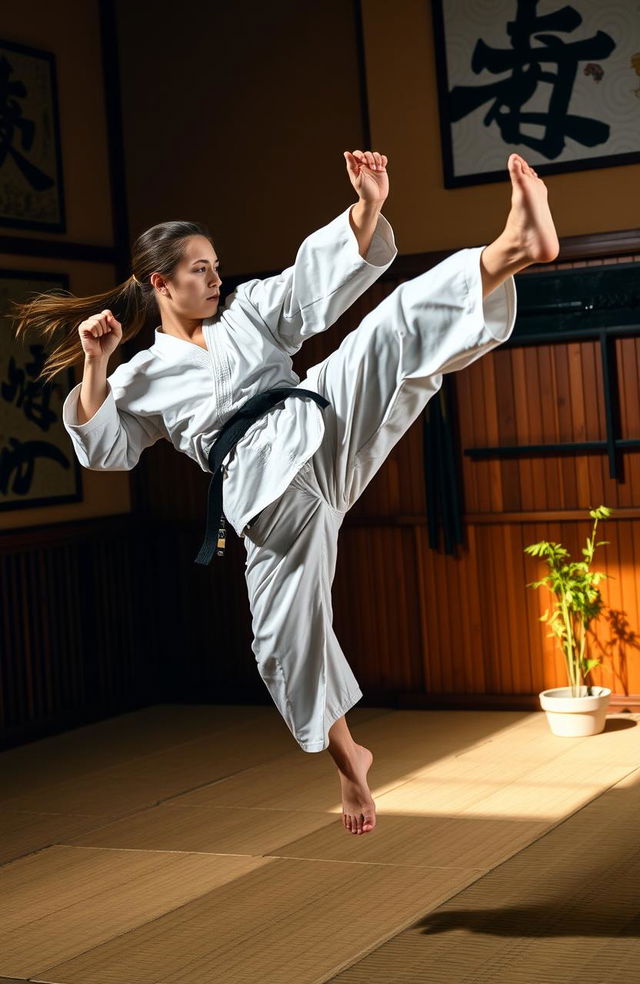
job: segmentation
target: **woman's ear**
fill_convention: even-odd
[[[154,288],[158,290],[160,293],[167,294],[167,284],[165,278],[161,274],[157,273],[153,273],[150,277],[150,282]]]

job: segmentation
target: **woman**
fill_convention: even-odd
[[[224,455],[224,513],[244,542],[256,665],[275,703],[300,746],[308,753],[328,749],[339,769],[345,829],[360,835],[375,827],[375,806],[366,780],[373,754],[352,739],[344,715],[363,696],[333,632],[331,596],[341,521],[394,446],[442,384],[442,373],[461,369],[508,338],[514,325],[516,302],[513,275],[531,263],[553,260],[559,249],[543,183],[521,157],[513,153],[507,162],[512,185],[511,208],[503,232],[487,247],[462,250],[429,271],[396,287],[326,359],[310,369],[302,387],[289,358],[308,336],[328,328],[388,267],[397,253],[391,228],[380,212],[388,193],[387,158],[376,152],[345,152],[347,172],[359,201],[303,242],[292,265],[279,276],[242,283],[219,312],[219,260],[205,227],[173,221],[150,228],[135,243],[131,279],[108,294],[83,299],[42,296],[22,307],[19,331],[31,325],[46,335],[66,334],[44,369],[50,376],[84,356],[83,378],[66,397],[62,417],[82,466],[96,470],[133,469],[143,449],[163,437],[196,460],[205,471],[213,470],[213,446],[237,412],[269,392],[275,403],[245,426],[236,445]],[[160,317],[153,344],[107,375],[107,362],[121,341],[135,336],[150,313]],[[111,309],[122,310],[122,325]]]

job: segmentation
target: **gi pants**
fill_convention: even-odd
[[[321,444],[280,497],[265,508],[244,534],[246,553],[245,573],[252,616],[253,650],[259,671],[280,713],[303,750],[313,753],[327,748],[330,726],[363,696],[333,630],[331,588],[335,573],[338,535],[343,519],[394,447],[442,384],[442,373],[461,369],[506,339],[514,327],[516,302],[512,277],[483,301],[479,259],[482,248],[459,251],[426,273],[399,285],[360,324],[327,359],[310,369],[302,385],[324,395],[332,405],[323,410],[325,433]]]

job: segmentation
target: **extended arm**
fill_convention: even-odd
[[[347,162],[352,183],[359,193],[358,201],[331,222],[306,238],[300,246],[294,264],[277,276],[242,283],[227,304],[227,311],[232,319],[234,305],[239,305],[256,324],[265,326],[279,345],[291,355],[298,350],[307,337],[327,329],[387,269],[397,254],[392,228],[380,212],[387,193],[386,159],[378,155],[382,162],[375,178],[373,168],[355,161],[354,165]]]

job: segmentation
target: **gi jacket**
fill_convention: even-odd
[[[131,470],[144,449],[164,437],[208,472],[208,452],[224,422],[252,395],[279,386],[299,386],[316,390],[310,378],[302,382],[293,370],[291,357],[309,336],[327,329],[390,265],[397,254],[393,233],[388,221],[380,214],[366,259],[361,257],[349,217],[353,204],[332,221],[303,240],[294,263],[278,276],[241,283],[214,317],[201,323],[207,349],[156,329],[154,344],[120,365],[107,378],[107,396],[97,412],[86,423],[78,424],[77,407],[81,381],[70,391],[63,405],[63,424],[70,435],[80,464],[91,470]],[[254,423],[227,458],[223,492],[224,513],[240,536],[247,522],[282,493],[298,471],[320,445],[324,432],[323,412],[309,397],[284,401]]]

